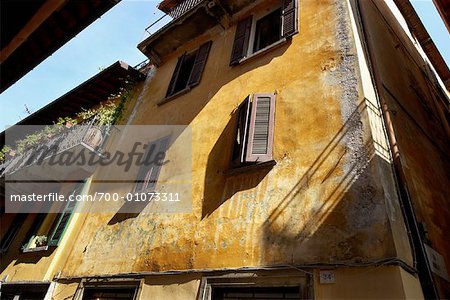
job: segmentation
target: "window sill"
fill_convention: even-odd
[[[176,98],[189,92],[192,88],[190,85],[182,90],[178,91],[178,92],[159,101],[157,103],[158,106],[162,105],[175,99]]]
[[[288,38],[283,38],[278,41],[274,43],[247,56],[241,59],[236,65],[239,65],[258,57],[259,57],[287,43],[288,42]]]
[[[276,165],[276,161],[274,160],[270,160],[270,161],[258,163],[250,165],[239,167],[233,168],[226,171],[224,173],[225,176],[230,176],[244,173],[253,172],[265,169],[269,169]]]
[[[49,248],[48,244],[47,246],[42,246],[33,248],[29,248],[23,249],[23,251],[21,252],[26,253],[32,252],[47,251]]]

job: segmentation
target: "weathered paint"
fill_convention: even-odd
[[[229,67],[229,61],[237,18],[272,7],[276,1],[267,1],[235,16],[227,29],[216,27],[164,58],[163,64],[151,75],[130,105],[126,124],[184,124],[192,127],[192,213],[176,214],[155,214],[143,212],[137,216],[117,222],[110,222],[114,214],[89,214],[83,218],[77,238],[69,241],[71,250],[46,276],[60,273],[60,277],[79,279],[86,276],[177,270],[238,268],[273,265],[344,264],[356,265],[384,258],[400,258],[407,264],[413,264],[395,189],[381,116],[357,32],[358,24],[350,19],[346,1],[300,1],[300,32],[285,44],[238,66]],[[273,168],[226,176],[235,126],[233,112],[247,95],[262,92],[276,92],[274,158],[277,163]],[[422,297],[417,279],[397,266],[364,269],[354,268],[336,269],[338,281],[332,286],[322,286],[314,279],[315,297],[336,297],[401,298]],[[167,103],[157,105],[164,97],[178,57],[185,51],[194,50],[207,40],[214,40],[200,85]],[[164,276],[154,282],[154,277],[147,279],[141,295],[154,295],[156,299],[175,295],[181,299],[193,298],[198,288],[201,272],[192,278],[184,274],[183,284]],[[69,296],[75,293],[75,283],[68,286],[62,281],[57,288]],[[16,280],[27,277],[17,265],[1,274],[16,272]],[[376,279],[384,282],[383,289],[368,288]],[[131,192],[132,185],[116,187],[123,193]],[[377,32],[384,34],[388,28],[378,24]]]
[[[301,1],[300,14],[300,33],[286,44],[262,56],[235,67],[228,66],[235,27],[224,30],[216,28],[188,44],[166,59],[147,88],[141,106],[134,118],[134,124],[190,124],[192,128],[193,170],[193,210],[192,214],[154,215],[143,214],[113,225],[107,225],[113,215],[96,215],[88,217],[63,273],[64,276],[179,269],[194,269],[287,264],[365,260],[395,256],[382,189],[372,170],[379,162],[373,153],[373,146],[364,134],[361,115],[365,109],[357,78],[355,52],[345,16],[345,4],[326,1]],[[274,158],[278,163],[273,169],[228,176],[222,174],[228,168],[233,132],[232,112],[247,95],[260,92],[277,92],[274,150]],[[178,56],[185,51],[193,50],[209,38],[214,41],[200,85],[188,93],[160,106],[156,105],[164,96]],[[122,192],[128,192],[132,189],[128,185]],[[100,255],[104,263],[96,263]]]

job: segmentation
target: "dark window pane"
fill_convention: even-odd
[[[258,20],[256,24],[255,37],[254,43],[253,52],[260,50],[280,40],[281,36],[281,9],[278,9],[266,16]]]
[[[213,288],[212,297],[213,300],[231,300],[268,299],[275,299],[279,300],[286,299],[300,299],[300,289],[297,285],[297,287],[217,287]]]
[[[195,52],[188,55],[187,56],[183,62],[178,77],[173,93],[174,94],[186,88],[194,63],[196,54],[196,52]]]
[[[86,288],[83,294],[83,300],[117,300],[115,299],[124,300],[130,300],[134,299],[136,288],[104,288],[98,288],[94,289],[90,288]]]

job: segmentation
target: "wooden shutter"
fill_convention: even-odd
[[[72,215],[78,201],[68,201],[66,206],[60,215],[52,232],[48,240],[48,246],[58,246],[59,243],[68,225]],[[84,185],[84,182],[78,184],[72,193],[72,195],[79,195]]]
[[[255,94],[251,104],[251,112],[246,150],[246,162],[263,162],[272,160],[273,128],[274,126],[275,100],[275,94]]]
[[[212,41],[209,41],[200,46],[200,47],[197,52],[188,82],[188,86],[191,87],[196,85],[199,84],[201,77],[205,67],[209,52],[211,47]]]
[[[147,166],[145,165],[141,166],[141,168],[138,174],[137,183],[135,187],[135,192],[143,192],[141,191],[149,192],[154,191],[159,175],[162,165],[154,163],[155,157],[160,153],[164,153],[164,158],[168,148],[170,144],[171,137],[169,135],[151,143],[149,146],[145,161],[149,162],[153,162],[152,164]]]
[[[248,47],[251,29],[252,20],[252,16],[245,19],[240,21],[237,25],[236,30],[231,56],[230,65],[234,65],[238,63],[240,59],[244,58],[246,56]]]
[[[174,91],[178,77],[179,73],[180,73],[181,67],[186,56],[186,53],[179,57],[175,68],[167,90],[166,97],[168,97],[172,95]]]
[[[240,105],[237,112],[237,123],[235,135],[236,138],[235,143],[233,150],[232,163],[232,167],[238,166],[243,163],[244,163],[245,159],[245,150],[248,133],[248,127],[250,115],[250,96],[247,96],[243,102]]]
[[[281,22],[282,26],[281,31],[282,38],[286,38],[292,36],[298,32],[298,0],[282,0],[282,5]]]

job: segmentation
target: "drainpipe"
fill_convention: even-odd
[[[438,299],[438,293],[429,264],[427,256],[415,213],[413,204],[411,200],[406,178],[401,160],[401,155],[398,145],[390,109],[383,96],[377,92],[383,88],[381,77],[376,67],[376,59],[371,50],[369,44],[366,34],[366,27],[361,16],[361,9],[359,0],[356,1],[357,18],[361,27],[361,32],[363,47],[366,53],[367,61],[372,78],[373,83],[376,88],[376,94],[381,107],[384,124],[386,129],[390,146],[390,150],[393,158],[393,169],[402,209],[403,214],[414,258],[414,267],[418,270],[418,274],[425,299]]]

